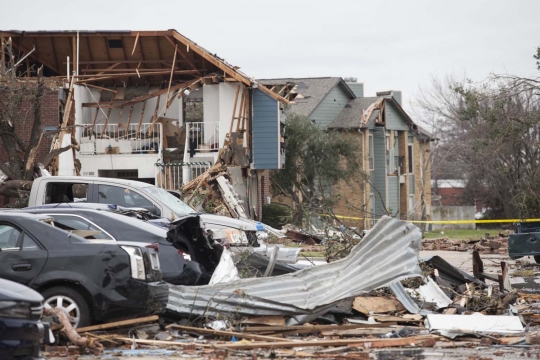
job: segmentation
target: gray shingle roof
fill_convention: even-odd
[[[363,97],[361,98],[351,99],[348,103],[329,126],[329,128],[338,129],[358,129],[362,124],[361,118],[363,110],[366,110],[368,107],[379,99],[379,97]],[[378,116],[379,112],[378,110],[374,110],[368,122],[369,123],[372,121]]]
[[[324,98],[342,79],[339,77],[323,77],[319,78],[292,78],[270,79],[261,79],[256,81],[270,88],[275,85],[284,85],[288,83],[293,83],[298,86],[296,92],[301,95],[301,97],[297,97],[292,105],[294,112],[300,115],[309,116]]]

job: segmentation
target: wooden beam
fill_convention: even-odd
[[[98,89],[104,91],[106,91],[115,93],[118,91],[111,89],[94,85],[90,84],[85,84],[86,88],[87,87]],[[89,107],[93,107],[95,106],[86,106]],[[97,103],[96,105],[95,107],[97,107]],[[84,105],[83,106],[84,108]]]
[[[129,127],[131,120],[134,107],[134,105],[131,105],[129,112],[127,121],[126,125],[126,139],[128,139],[127,137],[129,134],[128,135],[129,129]],[[121,136],[119,136],[121,125],[122,124],[118,123],[117,132],[117,136],[115,137],[119,138]]]
[[[165,116],[168,108],[168,104],[169,96],[170,91],[173,78],[175,65],[177,53],[177,47],[176,45],[174,53],[172,66],[171,68],[170,77],[169,81],[167,94],[166,99],[166,104],[163,115]]]
[[[144,113],[147,101],[146,99],[143,103],[141,113],[139,120],[137,129],[136,134],[136,138],[138,139],[140,135],[140,131],[142,123]]]
[[[119,63],[124,64],[137,64],[141,62],[144,63],[161,63],[166,64],[167,68],[170,67],[170,60],[142,60],[144,61],[138,60],[97,60],[95,61],[80,61],[79,64],[81,65],[85,65],[92,64],[90,65],[105,64]],[[181,63],[185,62],[185,61],[181,59],[177,59],[176,61],[177,63]],[[66,60],[62,64],[66,65]]]
[[[56,64],[53,64],[47,60],[42,59],[39,55],[38,51],[36,46],[36,50],[29,55],[30,57],[44,65],[48,67],[54,71],[59,74],[62,74],[58,69]],[[32,50],[28,48],[24,45],[20,43],[21,42],[17,43],[14,41],[12,43],[14,47],[18,49],[27,53],[31,51]]]
[[[96,112],[93,119],[91,126],[91,130],[89,135],[89,139],[91,139],[93,135],[93,130],[99,114],[100,109],[98,106],[96,109]],[[100,96],[99,101],[101,101],[103,92],[104,91],[100,92]]]
[[[77,61],[76,57],[77,53],[77,45],[76,36],[73,36],[72,39],[72,66],[71,71],[73,75],[73,72],[76,72],[77,66]],[[69,74],[70,76],[72,75],[70,74]]]
[[[135,98],[123,104],[123,106],[131,105],[129,104],[140,102],[156,96],[161,95],[171,90],[173,91],[181,89],[190,85],[194,81],[190,81],[188,82],[182,83],[171,87],[170,89],[164,89],[145,95]]]
[[[154,126],[154,124],[157,119],[158,112],[159,108],[160,100],[161,96],[157,96],[155,110],[151,120],[151,125],[149,131],[151,137],[153,132]]]
[[[133,56],[135,52],[139,38],[140,34],[138,31],[135,39],[134,46],[132,51],[131,56]]]
[[[186,326],[172,324],[171,328],[182,330],[189,332],[203,334],[207,334],[219,336],[223,336],[240,338],[252,340],[277,341],[283,342],[284,338],[261,335],[246,333],[227,331],[216,330]]]
[[[135,72],[131,73],[127,73],[110,75],[99,77],[94,77],[97,75],[83,75],[78,77],[82,78],[86,78],[77,82],[78,84],[83,83],[102,80],[116,79],[117,78],[138,76],[139,75]],[[148,75],[159,75],[168,74],[170,71],[158,71],[154,72],[141,72],[141,75],[147,76]],[[194,70],[179,70],[174,72],[174,74],[192,74]]]
[[[112,110],[112,108],[109,108],[107,114],[103,127],[102,133],[101,134],[101,138],[103,138],[103,136],[106,130],[106,125],[107,127],[108,123]],[[120,92],[116,92],[112,94],[110,102],[112,103],[116,98],[118,96],[120,96]],[[114,90],[116,90],[116,84],[114,87]],[[125,95],[125,90],[123,87],[124,93]],[[123,95],[122,96],[123,98]],[[121,110],[122,112],[122,109]]]
[[[86,69],[82,71],[87,72],[100,72],[94,75],[97,75],[95,76],[104,74],[105,72],[116,71],[127,71],[124,69],[113,69],[120,65],[120,63],[116,63],[112,65],[105,69]]]
[[[140,318],[121,321],[109,323],[78,328],[75,330],[79,333],[88,332],[99,330],[103,330],[116,328],[124,326],[132,325],[136,325],[145,323],[154,322],[160,320],[158,315],[151,316]]]
[[[134,339],[136,338],[121,337],[117,336],[113,339],[120,341],[123,341],[130,344],[133,343],[137,343],[150,345],[173,346],[179,346],[183,347],[187,346],[192,345],[196,347],[207,347],[209,348],[214,346],[210,344],[205,344],[197,342],[198,343],[178,342],[174,341],[158,340]]]
[[[129,70],[134,70],[132,69],[115,69],[115,66],[116,67],[122,64],[123,63],[118,62],[104,69],[103,68],[93,69],[86,69],[83,71],[88,72],[103,72],[103,73],[108,72],[112,73],[117,72],[125,72]],[[143,69],[139,70],[141,73],[155,71],[164,71],[169,70],[166,68],[152,68],[148,69]],[[177,70],[180,71],[189,71],[194,72],[191,70]],[[101,75],[102,75],[102,73],[99,74],[95,74],[92,76]],[[115,74],[110,74],[113,75],[117,75]]]
[[[174,47],[175,47],[175,51],[179,53],[182,58],[187,61],[190,66],[195,70],[197,70],[197,66],[189,59],[187,55],[183,53],[180,49],[178,49],[177,45],[174,41],[174,40],[169,37],[165,37],[170,44]]]

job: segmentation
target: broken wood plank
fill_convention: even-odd
[[[256,317],[250,317],[242,321],[243,324],[255,324],[281,326],[285,326],[286,322],[285,318],[281,316],[260,316]]]
[[[274,337],[262,335],[229,331],[217,330],[185,326],[173,324],[169,327],[171,328],[202,334],[207,334],[219,336],[230,336],[230,337],[234,336],[238,338],[242,338],[252,340],[278,341],[283,341],[283,338]]]
[[[132,56],[134,55],[138,42],[140,34],[138,31],[134,42],[134,44],[133,49],[131,55]]]
[[[78,333],[109,329],[125,326],[132,325],[136,325],[145,323],[154,322],[160,320],[158,315],[151,316],[140,318],[121,321],[113,322],[109,323],[78,328],[76,330]]]
[[[285,326],[247,326],[244,331],[255,332],[280,332],[282,331],[300,333],[306,333],[323,331],[327,331],[339,329],[340,330],[362,328],[372,328],[387,327],[391,325],[398,325],[395,321],[394,323],[376,324],[353,324],[331,325],[307,325]]]
[[[213,347],[213,345],[207,344],[197,343],[191,342],[193,343],[180,342],[161,340],[151,340],[139,339],[123,337],[116,337],[113,339],[120,341],[122,341],[132,343],[132,342],[136,343],[154,345],[177,346],[181,346],[183,347],[193,345],[197,347]]]
[[[441,337],[433,335],[423,335],[419,336],[393,339],[380,339],[376,338],[372,339],[361,339],[357,338],[349,339],[318,339],[314,341],[291,341],[269,342],[236,343],[220,344],[214,344],[214,348],[243,349],[272,348],[309,347],[332,346],[341,346],[346,345],[359,347],[363,346],[376,347],[376,343],[384,344],[384,347],[409,345],[432,341],[433,341]]]
[[[167,93],[166,98],[166,104],[163,115],[165,116],[168,108],[169,102],[168,103],[169,98],[169,95],[173,78],[175,65],[176,65],[177,46],[176,44],[175,48],[171,70]]]
[[[363,328],[343,330],[338,330],[322,331],[321,334],[323,336],[330,336],[351,337],[365,336],[376,335],[383,335],[393,331],[399,330],[402,327],[382,327],[380,328]]]

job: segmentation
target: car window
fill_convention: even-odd
[[[16,228],[10,225],[4,224],[0,224],[0,250],[4,251],[8,251],[19,250],[20,248],[19,240],[21,232]]]
[[[54,219],[54,225],[59,228],[69,231],[76,230],[82,230],[95,231],[100,233],[94,234],[86,238],[91,239],[102,239],[113,240],[110,236],[106,234],[103,230],[94,225],[86,219],[76,216],[71,215],[67,215],[47,214]]]
[[[55,182],[51,182],[46,185],[44,204],[66,203],[79,202],[86,202],[87,200],[88,184],[82,183],[69,183]]]
[[[36,242],[28,235],[26,234],[24,234],[22,245],[22,249],[20,250],[25,251],[38,250],[40,249]]]
[[[153,203],[148,200],[144,197],[138,193],[129,189],[115,186],[107,185],[98,185],[99,203],[114,204],[121,206],[128,207],[150,207],[154,206]]]

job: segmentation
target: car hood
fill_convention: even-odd
[[[213,214],[203,214],[198,214],[208,230],[212,229],[213,225],[222,228],[232,228],[245,231],[257,231],[256,224],[247,220],[241,219],[236,219],[224,216],[217,215]]]
[[[18,283],[8,280],[4,279],[0,279],[0,300],[17,301],[21,301],[33,303],[42,303],[44,299],[38,292]]]

